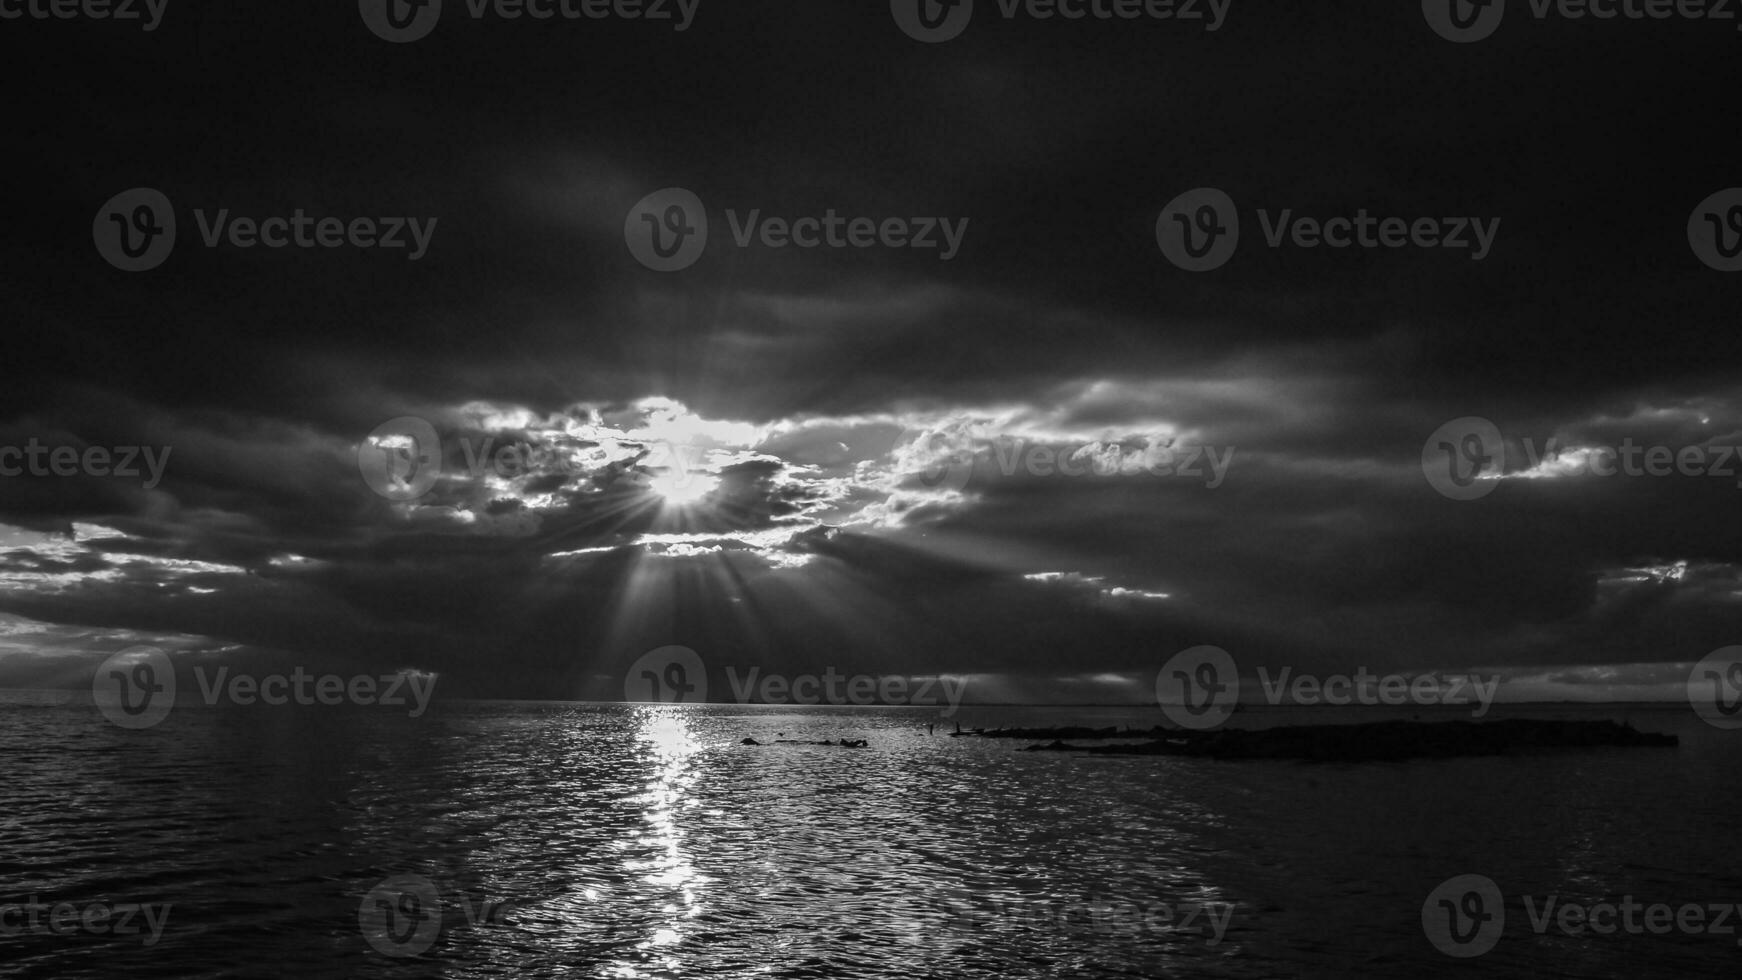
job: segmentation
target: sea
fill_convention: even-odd
[[[1735,977],[1742,957],[1742,733],[1711,727],[1683,705],[1496,705],[1488,717],[1608,718],[1681,737],[1676,748],[1606,748],[1378,763],[1247,761],[1023,751],[1032,741],[953,736],[958,726],[1156,725],[1156,708],[920,708],[437,701],[421,716],[383,707],[179,707],[157,726],[131,731],[108,723],[86,696],[14,691],[0,697],[0,974],[25,977],[872,978],[1431,976]],[[1238,712],[1229,724],[1254,726],[1470,715],[1437,709],[1259,708]],[[865,739],[863,749],[801,743]]]

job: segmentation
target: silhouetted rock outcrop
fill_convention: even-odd
[[[831,747],[862,748],[868,747],[868,739],[863,739],[854,740],[844,739],[837,741],[826,740],[822,741],[809,741],[778,738],[771,744],[825,746]],[[752,738],[747,737],[740,742],[741,745],[749,745],[760,746],[766,744],[758,742]]]
[[[1438,722],[1389,721],[1358,724],[1280,727],[1260,730],[1167,731],[1165,737],[1138,744],[1091,746],[1071,745],[1059,739],[1027,747],[1022,751],[1073,751],[1105,755],[1170,755],[1233,759],[1300,759],[1320,761],[1372,761],[1495,755],[1518,751],[1612,747],[1666,747],[1679,745],[1677,736],[1640,732],[1630,726],[1608,721],[1510,719],[1491,722],[1448,721]]]

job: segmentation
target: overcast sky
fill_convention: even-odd
[[[1742,459],[1742,389],[1736,328],[1742,278],[1707,267],[1689,235],[1703,201],[1742,182],[1732,138],[1741,41],[1734,22],[1537,19],[1517,0],[1491,38],[1459,45],[1435,34],[1417,3],[1233,3],[1215,31],[1201,21],[1007,18],[988,0],[956,38],[927,44],[904,33],[887,3],[701,1],[687,27],[636,19],[508,20],[452,0],[426,38],[399,44],[376,37],[353,4],[169,3],[157,28],[84,20],[0,20],[11,130],[0,446],[151,447],[160,474],[0,477],[0,684],[83,684],[95,660],[129,643],[155,643],[194,659],[439,670],[450,694],[612,697],[629,662],[664,643],[691,646],[715,669],[974,674],[973,699],[1139,700],[1163,660],[1197,643],[1224,647],[1246,668],[1504,671],[1524,693],[1629,697],[1679,690],[1688,663],[1742,638]],[[1157,242],[1166,207],[1195,187],[1222,190],[1239,212],[1238,250],[1211,272],[1176,267]],[[121,272],[96,247],[107,202],[133,187],[159,190],[175,209],[175,250],[150,271]],[[410,219],[403,247],[237,247],[215,220],[291,218]],[[1463,222],[1470,246],[1305,247],[1278,221],[1359,216]],[[420,497],[372,485],[359,461],[399,445],[373,432],[404,417],[424,420],[441,440],[440,475]],[[708,215],[706,248],[685,269],[655,272],[631,251],[641,212],[664,223],[668,187],[690,191]],[[1470,496],[1432,477],[1437,429],[1468,416],[1492,422],[1506,459]],[[1593,474],[1594,450],[1628,444],[1696,453],[1731,475]],[[766,219],[827,218],[879,229],[869,246],[771,247]],[[517,445],[521,467],[469,466],[480,453]],[[1552,438],[1563,460],[1532,460]]]

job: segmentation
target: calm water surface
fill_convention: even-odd
[[[621,706],[498,702],[439,705],[419,720],[384,711],[282,708],[178,710],[159,727],[133,733],[106,725],[93,707],[42,693],[0,693],[1,903],[170,903],[160,941],[89,934],[0,936],[0,969],[20,976],[675,977],[1349,976],[1734,976],[1742,957],[1735,935],[1534,934],[1520,896],[1589,903],[1630,894],[1645,902],[1742,903],[1742,737],[1708,728],[1684,710],[1591,711],[1684,736],[1681,747],[1389,764],[1270,763],[1018,753],[1022,743],[927,735],[934,714],[912,710]],[[1465,872],[1491,876],[1507,895],[1507,927],[1494,951],[1470,962],[1447,958],[1424,938],[1421,905],[1436,884]],[[1152,714],[1070,709],[962,709],[966,724],[1155,723]],[[433,902],[360,915],[386,879],[429,882]],[[382,924],[434,933],[427,952],[403,958]],[[738,742],[792,738],[868,738],[867,750]],[[1300,711],[1236,715],[1244,725],[1303,720]]]

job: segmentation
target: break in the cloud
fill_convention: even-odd
[[[1191,378],[1061,380],[1038,399],[979,404],[897,402],[880,411],[773,419],[710,419],[667,397],[573,404],[551,411],[483,400],[418,406],[440,435],[439,476],[411,500],[371,483],[362,459],[394,450],[361,421],[347,433],[219,414],[188,416],[131,404],[129,433],[158,438],[179,464],[157,489],[50,496],[56,477],[0,482],[14,525],[0,550],[0,611],[29,626],[27,643],[71,657],[147,638],[185,649],[440,670],[476,693],[607,697],[614,671],[649,647],[683,641],[729,662],[974,674],[1007,697],[1141,699],[1143,671],[1182,647],[1208,641],[1241,651],[1243,663],[1320,670],[1515,667],[1521,692],[1603,687],[1624,664],[1683,663],[1722,643],[1742,599],[1742,568],[1681,528],[1703,512],[1717,527],[1736,487],[1724,481],[1520,480],[1474,505],[1439,498],[1405,452],[1392,448],[1394,420],[1372,418],[1373,388],[1296,360],[1299,377],[1250,375],[1248,358]],[[1732,404],[1713,397],[1675,437],[1734,432]],[[46,682],[68,674],[40,656],[8,658],[10,677]],[[1600,420],[1537,421],[1542,432],[1582,431]],[[1611,532],[1595,536],[1568,508],[1603,519]]]

